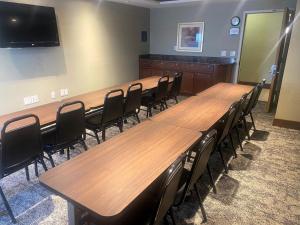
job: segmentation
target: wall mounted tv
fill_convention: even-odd
[[[36,47],[45,47],[58,46],[60,45],[57,26],[56,17],[54,8],[50,7],[38,6],[25,4],[21,4],[5,2],[0,1],[0,48],[13,48]]]

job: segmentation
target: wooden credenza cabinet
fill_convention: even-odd
[[[151,76],[159,76],[168,75],[172,76],[176,72],[183,72],[183,80],[182,84],[181,93],[187,95],[194,95],[212,86],[217,83],[222,82],[231,82],[232,78],[232,70],[234,63],[233,59],[229,58],[205,57],[182,56],[158,55],[141,55],[140,58],[140,63],[139,67],[140,73],[140,78],[145,78]]]

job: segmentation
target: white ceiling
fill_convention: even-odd
[[[176,0],[167,2],[159,3],[158,1],[152,0],[106,0],[108,1],[117,2],[125,4],[133,5],[151,8],[162,7],[174,6],[178,5],[184,5],[191,4],[197,2],[213,2],[236,1],[248,1],[246,0]]]

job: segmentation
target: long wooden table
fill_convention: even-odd
[[[166,111],[162,112],[151,118],[153,121],[172,125],[197,131],[205,132],[212,128],[224,115],[232,104],[240,99],[242,95],[250,92],[254,88],[250,86],[224,83],[220,83],[200,93],[196,96],[191,97],[177,105],[172,107]]]
[[[148,120],[109,140],[56,167],[41,175],[39,179],[41,183],[72,203],[104,217],[113,217],[119,214],[158,178],[179,156],[187,151],[195,145],[201,137],[202,133],[170,125],[155,122]]]
[[[103,105],[105,95],[110,91],[116,89],[122,89],[126,94],[128,87],[132,84],[137,82],[142,83],[144,91],[155,88],[157,84],[160,77],[158,76],[155,76],[147,78],[133,81],[123,84],[95,91],[65,99],[59,102],[57,101],[52,103],[39,106],[12,113],[7,114],[0,117],[0,131],[5,122],[10,119],[14,118],[18,116],[29,114],[34,114],[39,117],[41,126],[46,126],[55,122],[56,118],[56,114],[58,109],[63,103],[68,102],[79,100],[84,102],[87,111],[94,107],[98,107]],[[170,82],[174,79],[170,78]]]

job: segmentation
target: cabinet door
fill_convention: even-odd
[[[213,75],[209,74],[196,73],[194,77],[194,88],[195,94],[205,90],[210,87],[213,86],[212,76]]]
[[[164,75],[164,71],[162,70],[156,69],[152,69],[152,76],[163,76]]]
[[[183,77],[182,81],[181,92],[182,94],[193,95],[194,93],[194,89],[193,85],[194,81],[194,73],[190,72],[183,72]]]
[[[142,68],[140,73],[140,77],[143,78],[149,77],[152,76],[152,70],[148,68]]]

